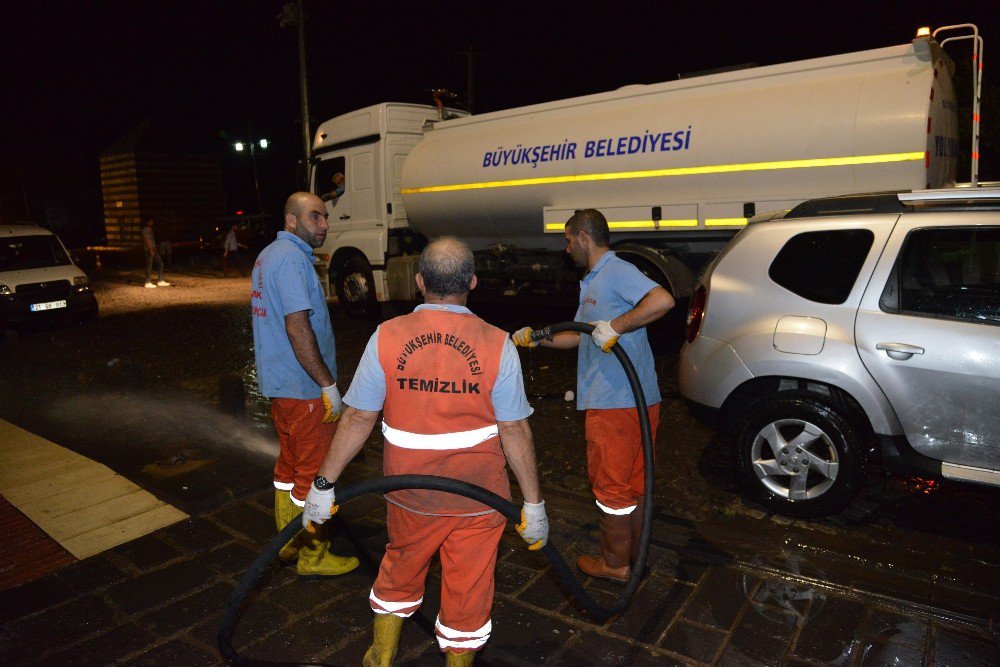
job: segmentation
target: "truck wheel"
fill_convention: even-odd
[[[654,351],[677,352],[683,344],[688,300],[676,298],[667,279],[659,269],[647,260],[629,255],[622,257],[637,267],[642,273],[668,291],[677,301],[676,305],[667,315],[646,327],[647,335],[651,347]]]
[[[364,257],[358,256],[352,256],[347,260],[337,273],[336,284],[336,291],[340,305],[349,316],[361,318],[374,317],[378,311],[373,279],[370,265]]]
[[[782,394],[760,400],[744,415],[735,430],[734,457],[738,480],[749,499],[774,512],[801,518],[812,518],[838,513],[846,507],[862,487],[864,476],[864,454],[863,443],[850,418],[814,394],[801,392]]]

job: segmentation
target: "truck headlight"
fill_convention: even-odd
[[[0,295],[9,295],[13,293],[11,289],[6,285],[2,284],[0,284]]]
[[[89,284],[89,277],[85,276],[78,276],[74,277],[73,282],[74,286],[84,286]]]

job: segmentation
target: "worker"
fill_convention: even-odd
[[[540,549],[548,540],[548,520],[539,487],[532,434],[526,419],[532,412],[525,395],[518,354],[505,333],[475,316],[466,306],[469,291],[476,285],[472,252],[460,240],[446,236],[428,245],[420,255],[416,284],[426,299],[414,312],[382,323],[370,338],[345,399],[347,406],[340,426],[307,496],[303,522],[323,523],[335,510],[335,485],[347,463],[359,452],[383,410],[383,467],[385,475],[432,474],[469,482],[509,499],[511,495],[504,460],[509,464],[523,493],[522,522],[516,527],[531,549]],[[472,499],[445,492],[409,489],[386,494],[388,542],[369,600],[374,613],[374,639],[364,658],[364,665],[390,665],[395,655],[404,618],[413,614],[423,602],[426,575],[432,557],[439,553],[442,570],[441,605],[436,624],[437,640],[448,665],[469,665],[490,636],[496,557],[506,518],[497,511]]]
[[[599,555],[582,555],[576,563],[580,570],[591,576],[623,582],[628,579],[637,556],[644,512],[644,464],[641,431],[635,398],[622,365],[608,352],[619,343],[636,368],[647,406],[653,438],[658,427],[660,396],[654,363],[645,327],[664,316],[675,304],[669,293],[609,248],[609,229],[605,216],[593,208],[576,212],[565,225],[566,250],[577,267],[585,269],[575,320],[595,325],[591,335],[568,331],[539,342],[531,341],[532,328],[526,326],[513,334],[513,342],[520,347],[542,346],[560,349],[578,348],[577,409],[584,411],[588,474],[600,516],[601,544]]]
[[[336,206],[340,198],[345,193],[345,178],[344,174],[340,172],[333,173],[331,180],[331,189],[321,197],[322,201],[327,202],[331,202],[331,206]]]
[[[259,255],[253,268],[251,286],[252,325],[258,383],[262,394],[271,400],[271,413],[281,447],[274,469],[276,526],[280,530],[298,516],[318,467],[337,429],[337,421],[343,408],[337,384],[336,347],[326,299],[313,265],[313,249],[323,244],[328,228],[326,207],[313,193],[297,192],[288,198],[284,211],[284,229]],[[343,574],[357,568],[358,558],[337,556],[329,552],[329,540],[323,532],[311,533],[302,531],[278,554],[286,562],[295,561],[298,575],[306,579]]]

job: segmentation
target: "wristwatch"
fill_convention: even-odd
[[[325,491],[333,488],[335,483],[328,481],[324,476],[318,475],[314,479],[313,484],[318,490]]]

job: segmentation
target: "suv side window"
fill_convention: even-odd
[[[873,243],[874,235],[869,229],[844,229],[838,230],[799,233],[786,242],[769,267],[769,277],[778,284],[805,299],[826,304],[841,304],[848,298]]]
[[[948,227],[913,230],[908,234],[880,300],[880,307],[885,311],[954,318],[996,324],[1000,324],[1000,228],[979,227],[965,228]]]

